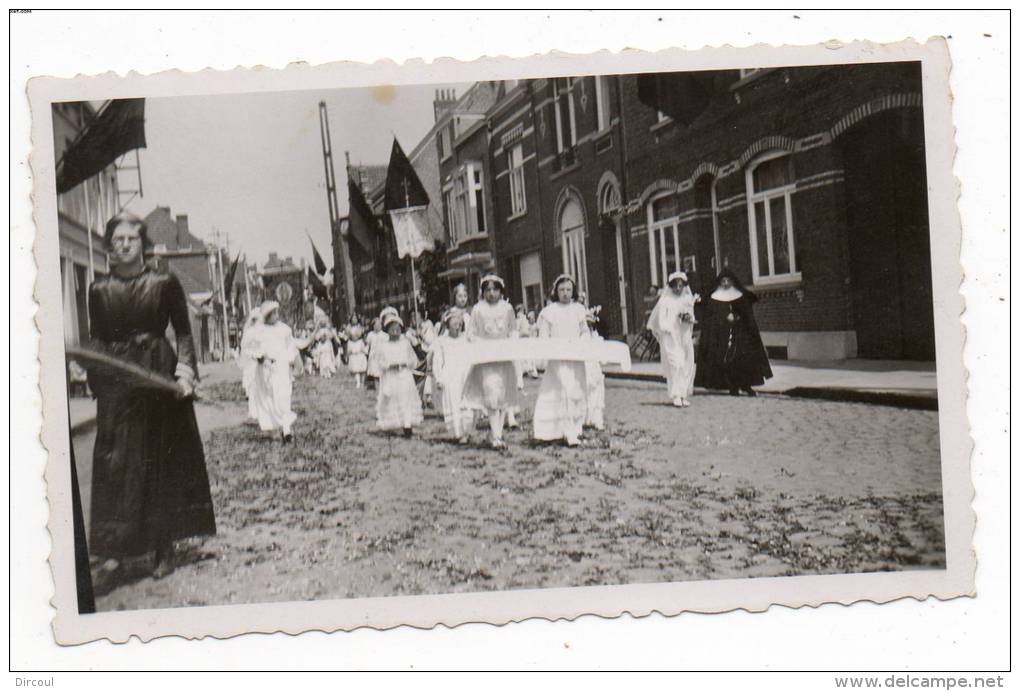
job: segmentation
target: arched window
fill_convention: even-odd
[[[787,152],[771,152],[760,157],[745,169],[748,206],[749,233],[754,284],[800,280],[800,274],[796,259],[793,214],[793,196],[796,186],[792,157]]]
[[[611,183],[606,183],[602,188],[599,198],[600,213],[605,215],[611,213],[620,207],[620,197],[619,192],[615,185]]]
[[[564,271],[577,279],[579,291],[587,292],[587,282],[585,256],[585,223],[583,210],[580,204],[575,198],[571,197],[566,200],[562,206],[558,220],[560,232],[562,236],[562,246]]]
[[[675,192],[667,192],[653,197],[647,205],[649,236],[649,254],[651,274],[651,284],[659,287],[663,286],[668,276],[681,266],[681,259],[678,218],[679,214],[679,199]]]

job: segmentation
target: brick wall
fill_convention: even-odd
[[[637,77],[622,77],[622,110],[627,147],[626,196],[631,205],[628,221],[631,230],[629,271],[632,300],[641,305],[651,282],[647,228],[647,200],[658,190],[679,188],[681,213],[694,210],[697,217],[681,224],[681,235],[687,234],[698,261],[700,288],[710,283],[712,250],[707,247],[711,234],[711,197],[699,192],[714,178],[719,206],[717,217],[721,261],[750,286],[752,278],[745,170],[758,154],[777,149],[791,152],[797,187],[792,199],[796,257],[802,280],[790,285],[754,288],[762,298],[756,311],[763,330],[794,331],[848,330],[854,327],[847,242],[847,204],[859,201],[848,199],[836,139],[861,120],[886,109],[919,106],[920,72],[917,63],[770,69],[741,82],[737,72],[718,72],[715,77],[715,93],[704,112],[689,125],[671,122],[659,123],[654,109],[638,100]]]

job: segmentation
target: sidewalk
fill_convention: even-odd
[[[69,400],[70,429],[72,436],[88,432],[94,427],[96,415],[96,401],[91,398],[76,397]],[[221,383],[240,379],[240,370],[233,361],[200,364],[200,371],[202,384],[207,385]]]
[[[937,382],[934,362],[889,361],[855,359],[842,361],[827,362],[772,360],[771,365],[774,376],[762,386],[755,388],[760,392],[807,398],[861,402],[933,410],[937,410]],[[617,365],[605,366],[605,375],[610,378],[665,382],[660,362],[634,362],[630,373],[621,372]]]

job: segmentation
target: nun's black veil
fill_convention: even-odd
[[[724,268],[717,276],[712,287],[712,294],[718,289],[723,278],[729,278],[736,289],[743,295],[750,298],[752,302],[757,301],[757,297],[753,292],[746,288],[742,282],[732,270],[728,268]]]

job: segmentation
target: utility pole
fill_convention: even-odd
[[[230,344],[229,341],[229,326],[227,312],[225,290],[225,273],[223,263],[223,250],[219,245],[219,240],[221,235],[220,231],[214,228],[213,234],[215,249],[215,264],[218,265],[219,275],[216,281],[218,287],[214,284],[213,288],[214,292],[218,292],[221,300],[221,308],[223,323],[223,344],[222,361],[226,360]]]
[[[250,285],[250,268],[245,257],[244,275],[245,281],[246,309],[246,314],[250,314],[252,310],[252,301]]]
[[[334,309],[337,313],[332,315],[337,323],[344,323],[354,311],[354,278],[347,243],[341,228],[339,205],[337,198],[335,174],[327,108],[325,101],[319,101],[320,133],[322,145],[327,198],[334,255]]]

